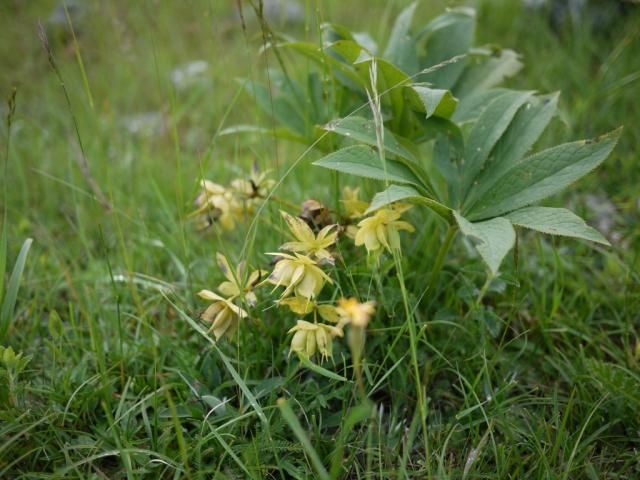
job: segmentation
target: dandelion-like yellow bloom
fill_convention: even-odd
[[[227,280],[219,284],[218,291],[230,299],[238,297],[243,297],[246,302],[253,307],[257,304],[257,299],[253,290],[258,284],[262,278],[266,278],[268,272],[261,270],[256,270],[247,275],[246,270],[246,264],[244,261],[239,263],[235,271],[231,267],[228,261],[224,255],[218,253],[216,256],[218,265]]]
[[[312,323],[302,320],[298,320],[296,326],[290,329],[287,333],[294,333],[291,343],[291,351],[295,352],[310,358],[314,356],[316,352],[320,353],[323,360],[332,356],[332,340],[334,336],[344,336],[341,330],[333,326],[322,324]]]
[[[217,341],[225,336],[232,338],[239,326],[240,319],[248,317],[247,312],[230,301],[213,292],[206,290],[201,290],[198,294],[201,298],[214,302],[201,314],[201,319],[206,322],[211,324],[209,331],[213,333]]]
[[[307,256],[296,253],[295,256],[281,253],[268,253],[268,255],[276,256],[281,258],[276,264],[272,273],[267,279],[269,283],[273,284],[277,287],[282,286],[286,287],[281,298],[289,297],[292,293],[296,296],[308,299],[317,297],[326,282],[332,283],[332,281],[317,265],[317,263]]]
[[[374,215],[365,219],[358,223],[359,228],[355,236],[355,242],[356,246],[364,245],[369,253],[377,252],[384,248],[390,251],[400,249],[400,241],[399,230],[405,230],[411,232],[415,230],[411,224],[405,221],[400,220],[402,212],[406,211],[411,206],[397,206],[394,208],[382,208],[376,211]]]
[[[364,328],[368,325],[369,320],[374,313],[376,303],[372,301],[361,303],[352,297],[348,299],[343,298],[338,301],[336,310],[341,319],[341,323],[348,323],[355,327]]]
[[[368,203],[359,199],[359,194],[360,188],[353,188],[346,186],[342,189],[343,197],[341,201],[344,207],[346,218],[354,219],[362,217],[369,206]]]
[[[299,217],[295,217],[281,210],[281,213],[287,224],[297,241],[284,243],[280,248],[284,250],[301,253],[316,259],[319,261],[333,264],[333,258],[327,248],[334,244],[337,238],[337,231],[334,230],[337,225],[331,225],[324,227],[316,236],[306,222]]]

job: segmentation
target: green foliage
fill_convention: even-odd
[[[493,276],[497,274],[500,264],[515,242],[515,235],[511,224],[522,226],[522,218],[536,211],[538,221],[547,224],[532,229],[553,234],[553,224],[571,223],[574,227],[561,229],[562,235],[604,243],[601,236],[587,232],[586,226],[579,228],[583,221],[569,212],[558,209],[547,209],[542,220],[541,210],[518,211],[559,192],[598,166],[610,154],[621,133],[620,129],[596,139],[565,144],[527,155],[529,147],[535,143],[552,117],[555,110],[557,96],[537,97],[531,92],[503,90],[491,95],[492,100],[472,120],[456,125],[460,135],[436,134],[436,139],[422,148],[416,143],[408,149],[422,152],[421,159],[414,170],[438,172],[441,184],[424,175],[420,179],[395,173],[396,161],[390,160],[382,161],[382,157],[368,146],[358,158],[357,169],[350,160],[355,147],[348,147],[330,154],[315,162],[316,165],[346,173],[417,187],[420,192],[407,189],[381,192],[374,201],[376,208],[400,200],[418,201],[434,210],[444,218],[445,208],[455,212],[455,217],[449,217],[449,224],[457,224],[463,234],[479,242],[477,248]],[[347,130],[333,129],[337,133],[351,136],[356,140],[362,139]],[[474,104],[476,99],[472,98],[466,101]],[[399,153],[387,150],[391,155]],[[537,221],[532,218],[530,224]]]
[[[0,291],[2,300],[2,307],[0,311],[0,340],[4,341],[12,321],[16,302],[19,289],[29,250],[32,243],[32,239],[27,239],[23,244],[18,256],[7,285],[6,291]],[[3,231],[3,241],[2,239],[3,249],[2,256],[4,257],[6,250],[6,227]],[[4,271],[0,271],[0,275],[4,278]],[[1,262],[4,266],[5,261]]]
[[[515,53],[508,50],[473,48],[476,18],[475,10],[467,8],[452,9],[416,31],[412,29],[413,18],[417,5],[415,1],[397,16],[384,52],[380,54],[376,45],[368,34],[355,33],[341,25],[326,23],[322,25],[322,47],[310,42],[296,41],[282,41],[269,46],[274,50],[301,55],[316,65],[317,71],[310,72],[305,82],[298,82],[287,74],[273,71],[269,72],[269,81],[273,88],[250,81],[245,82],[246,91],[252,95],[259,107],[280,126],[263,132],[308,144],[314,143],[323,151],[332,151],[332,143],[320,142],[322,129],[327,122],[332,121],[325,129],[337,126],[335,119],[344,118],[344,122],[355,121],[347,118],[360,113],[367,101],[367,92],[370,88],[370,69],[374,65],[377,81],[375,88],[382,93],[383,112],[388,116],[387,129],[402,138],[416,140],[423,135],[424,125],[438,124],[438,120],[451,118],[459,99],[483,92],[518,72],[520,64]],[[228,132],[248,131],[233,126]]]
[[[257,61],[263,41],[278,42],[248,20],[245,35],[232,10],[238,2],[156,2],[151,5],[117,0],[107,5],[86,1],[86,23],[76,25],[77,44],[50,43],[77,118],[90,170],[114,207],[106,212],[94,198],[78,165],[72,120],[58,79],[49,69],[32,27],[43,15],[42,2],[0,2],[0,24],[7,40],[0,45],[2,97],[18,84],[19,94],[4,181],[6,269],[0,268],[5,289],[25,238],[34,238],[22,276],[4,347],[30,360],[12,382],[0,360],[0,478],[76,478],[309,479],[319,477],[308,453],[314,450],[330,478],[487,478],[638,478],[640,326],[640,234],[636,192],[640,179],[637,157],[640,129],[627,128],[608,161],[563,196],[553,197],[548,205],[565,206],[594,224],[614,246],[593,252],[588,244],[528,233],[534,229],[600,238],[564,209],[547,216],[544,207],[534,206],[503,214],[518,230],[516,265],[486,283],[480,258],[469,261],[470,242],[454,242],[434,284],[429,281],[443,240],[441,227],[457,230],[444,173],[455,173],[446,150],[464,153],[469,132],[488,104],[506,90],[486,86],[511,65],[494,68],[501,57],[517,60],[512,51],[475,47],[496,41],[517,47],[528,63],[522,75],[508,78],[509,89],[564,93],[532,96],[494,146],[508,169],[530,154],[574,138],[594,137],[618,124],[638,124],[637,77],[639,66],[637,16],[621,18],[609,35],[549,31],[545,19],[524,9],[521,1],[480,1],[474,46],[462,62],[467,70],[480,61],[474,75],[460,75],[450,95],[459,100],[453,113],[426,117],[421,99],[409,98],[419,129],[404,135],[393,124],[388,102],[383,111],[386,130],[411,157],[386,152],[387,162],[413,161],[427,176],[412,173],[424,186],[358,178],[310,166],[309,162],[345,147],[378,145],[304,126],[304,135],[262,117],[263,111],[233,78],[244,77],[263,84],[275,99],[282,85],[264,80],[262,65],[279,66],[272,47]],[[336,283],[322,301],[350,292],[379,301],[361,356],[363,393],[358,388],[347,341],[336,342],[332,362],[304,365],[290,350],[282,311],[259,299],[234,341],[211,345],[197,319],[204,307],[192,293],[225,279],[216,268],[214,251],[268,270],[271,263],[260,253],[278,248],[286,227],[278,210],[294,212],[309,197],[326,204],[332,219],[346,210],[338,195],[343,186],[360,188],[360,198],[381,206],[396,201],[428,204],[442,211],[443,220],[416,207],[404,214],[417,232],[403,235],[400,262],[383,255],[373,272],[364,252],[342,235],[335,267],[324,267]],[[224,185],[257,162],[280,186],[258,215],[229,232],[217,224],[198,232],[187,215],[201,175]],[[298,2],[309,7],[305,25],[287,27],[287,34],[319,45],[313,15],[371,31],[382,46],[377,51],[370,36],[351,34],[368,52],[384,52],[399,2],[344,1]],[[288,49],[279,50],[288,75],[307,91],[307,74],[316,73],[321,127],[349,116],[371,119],[363,88],[332,97],[344,87],[328,71]],[[187,89],[173,88],[171,70],[195,59],[209,60],[209,69]],[[157,129],[131,132],[128,121],[144,111],[158,119]],[[414,13],[415,24],[436,13],[443,0],[421,3]],[[316,157],[295,161],[310,139],[324,135]],[[306,449],[289,425],[296,421],[313,450]],[[545,114],[552,122],[538,140],[529,123],[543,130]],[[284,397],[293,413],[286,420],[277,404]],[[494,177],[490,153],[480,176]],[[0,127],[0,144],[9,146],[4,121]],[[446,136],[451,142],[439,145],[438,164],[432,148]],[[262,421],[247,392],[265,414]],[[76,55],[82,55],[86,78],[82,73]],[[354,81],[370,80],[363,70]],[[421,83],[417,77],[404,96]],[[290,141],[268,138],[275,132]]]

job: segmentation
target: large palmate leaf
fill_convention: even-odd
[[[611,245],[601,233],[588,225],[583,219],[566,209],[560,208],[538,207],[527,207],[510,213],[506,216],[514,225],[552,235],[564,236],[588,240],[605,245]]]
[[[539,201],[560,191],[595,168],[608,156],[615,145],[621,133],[621,128],[615,131],[595,139],[568,143],[545,150],[524,159],[502,174],[491,189],[485,194],[466,215],[472,220],[480,220],[495,217]]]
[[[462,172],[462,191],[466,194],[479,173],[483,168],[493,148],[507,129],[520,107],[532,96],[532,92],[510,91],[495,99],[482,113],[471,130],[466,145],[464,160],[464,168]]]
[[[360,145],[356,145],[341,149],[313,163],[315,165],[345,173],[367,178],[391,182],[413,185],[425,191],[426,187],[414,173],[402,163],[388,159],[383,164],[377,151],[370,146]]]
[[[454,215],[461,232],[466,236],[470,237],[476,242],[475,246],[481,256],[489,268],[492,275],[496,275],[503,260],[507,254],[514,246],[516,237],[514,228],[509,220],[503,217],[499,217],[480,222],[470,222],[457,212]]]
[[[558,94],[549,95],[529,98],[525,105],[520,108],[506,131],[496,144],[491,154],[491,159],[480,174],[468,193],[464,206],[467,210],[473,206],[474,202],[494,186],[495,182],[500,178],[500,174],[505,172],[518,163],[539,138],[555,114],[557,107]]]

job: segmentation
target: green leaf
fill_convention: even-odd
[[[453,213],[463,235],[473,238],[477,242],[475,246],[482,258],[489,268],[492,276],[496,275],[504,258],[514,245],[516,236],[515,231],[510,221],[505,218],[501,217],[494,218],[490,220],[479,222],[470,222],[457,212]]]
[[[468,67],[459,80],[454,89],[455,93],[461,97],[465,97],[477,92],[485,91],[501,83],[507,78],[514,76],[522,69],[523,65],[520,61],[517,53],[508,49],[502,49],[497,51],[483,50],[485,51],[473,52],[481,54],[478,63],[468,62]]]
[[[285,95],[277,96],[272,95],[264,85],[249,80],[245,82],[245,90],[253,97],[260,109],[268,115],[276,119],[280,123],[299,135],[305,135],[305,119],[293,101],[292,96]]]
[[[475,12],[472,8],[454,8],[431,21],[416,37],[421,38],[426,38],[426,54],[420,62],[420,68],[424,69],[439,64],[456,56],[467,53],[472,45],[475,33]],[[454,85],[464,70],[466,62],[462,61],[444,67],[434,72],[419,77],[419,81],[431,83],[435,88],[451,89]]]
[[[6,269],[7,255],[7,239],[8,235],[7,230],[8,230],[7,223],[7,212],[5,207],[3,219],[2,235],[0,238],[0,301],[3,297],[4,291],[4,285]]]
[[[23,272],[26,264],[27,256],[33,240],[29,238],[23,243],[10,277],[8,285],[3,297],[2,308],[0,312],[0,343],[4,342],[8,330],[13,317],[18,292]]]
[[[416,84],[405,88],[410,92],[409,98],[415,111],[425,112],[426,118],[435,116],[447,119],[451,117],[456,108],[458,101],[449,90],[434,89],[421,85]]]
[[[251,134],[266,135],[306,144],[308,140],[304,137],[287,128],[279,127],[274,128],[254,126],[252,125],[235,125],[225,128],[219,132],[219,136],[233,135],[238,134]]]
[[[586,224],[584,220],[567,209],[562,208],[536,207],[523,208],[510,213],[506,216],[514,225],[552,235],[564,236],[588,240],[594,242],[609,246],[611,245],[602,234],[593,228]]]
[[[484,110],[496,99],[500,96],[504,95],[512,90],[502,88],[490,89],[492,90],[483,91],[461,98],[452,118],[456,123],[461,124],[477,120]]]
[[[375,58],[365,53],[353,64],[366,88],[370,88],[370,67],[375,60],[377,76],[377,83],[376,87],[381,99],[383,105],[391,109],[392,115],[391,121],[397,127],[403,115],[406,106],[403,86],[411,84],[411,78],[404,72],[394,65],[387,61],[379,58]]]
[[[343,420],[340,426],[338,438],[334,449],[331,454],[331,466],[330,475],[332,479],[342,478],[340,474],[344,467],[343,460],[345,443],[354,427],[361,422],[372,416],[372,410],[376,407],[370,400],[366,399],[361,404],[353,407],[348,411],[348,415],[343,416]]]
[[[548,149],[526,158],[511,168],[496,182],[494,187],[484,195],[470,211],[467,216],[472,220],[481,220],[497,216],[513,211],[541,200],[560,191],[598,166],[610,153],[616,144],[622,130],[621,128],[595,139],[568,143]]]
[[[314,165],[362,177],[386,181],[409,184],[423,188],[425,187],[409,168],[398,162],[391,160],[386,160],[386,166],[382,164],[378,152],[371,147],[363,145],[356,145],[341,149],[322,158],[313,163]]]
[[[303,355],[298,354],[298,357],[302,365],[306,368],[320,375],[330,379],[339,381],[344,382],[353,383],[344,377],[324,368],[317,364],[313,362],[308,358]]]
[[[349,87],[358,89],[365,86],[362,81],[360,75],[356,73],[351,65],[330,54],[326,49],[332,47],[321,48],[316,43],[295,41],[293,42],[285,42],[278,45],[279,49],[288,49],[301,54],[315,63],[323,69],[331,69],[336,77],[340,79],[342,83]],[[349,42],[344,40],[341,44],[346,45],[344,42]],[[355,42],[350,42],[356,45]]]
[[[465,151],[462,185],[463,200],[472,184],[485,165],[494,146],[505,132],[519,109],[533,94],[533,92],[510,91],[495,99],[484,111],[478,119],[470,132]]]
[[[417,190],[412,187],[404,185],[390,185],[387,189],[382,192],[377,193],[373,198],[369,207],[365,213],[368,214],[383,207],[396,202],[403,201],[414,203],[421,203],[431,209],[448,222],[451,223],[453,219],[452,210],[435,200],[420,194]]]
[[[493,149],[490,160],[479,176],[465,202],[466,211],[470,209],[478,198],[482,197],[485,193],[491,189],[502,174],[521,161],[523,157],[539,138],[555,114],[557,107],[558,93],[546,96],[532,97],[530,101],[521,107],[506,131]]]
[[[355,116],[351,116],[340,119],[333,120],[323,127],[326,131],[333,132],[340,135],[371,146],[377,146],[376,126],[374,121],[366,118]],[[405,148],[398,142],[393,133],[386,128],[384,130],[384,146],[386,151],[392,154],[415,162],[415,158],[413,154]]]
[[[415,39],[410,34],[410,29],[414,13],[417,6],[417,2],[413,2],[398,15],[392,29],[388,43],[383,56],[385,58],[405,72],[411,75],[419,70]]]

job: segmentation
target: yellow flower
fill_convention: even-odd
[[[384,248],[389,251],[399,249],[400,245],[399,230],[405,230],[411,232],[415,230],[413,226],[407,222],[400,220],[402,212],[406,211],[411,206],[398,206],[394,208],[382,208],[376,211],[374,215],[363,220],[358,223],[359,228],[355,237],[355,242],[356,246],[365,245],[369,253],[376,252]]]
[[[343,198],[341,201],[343,204],[346,216],[351,219],[355,219],[363,216],[369,205],[368,203],[359,199],[359,188],[353,188],[346,186],[343,189]]]
[[[214,302],[201,314],[201,319],[206,322],[212,324],[208,332],[213,332],[216,341],[225,336],[232,338],[238,328],[240,319],[248,317],[248,313],[230,301],[208,290],[201,290],[198,294],[201,298]]]
[[[343,336],[342,330],[329,325],[312,323],[302,320],[298,320],[296,326],[290,329],[287,333],[294,333],[291,343],[291,351],[305,356],[309,358],[313,357],[317,351],[320,353],[323,360],[332,356],[332,340],[334,336]]]
[[[286,212],[280,211],[287,224],[297,241],[284,243],[280,248],[284,250],[301,253],[315,258],[319,261],[333,264],[333,258],[327,249],[329,247],[335,243],[337,236],[337,231],[332,231],[337,225],[330,225],[323,228],[316,236],[312,230],[305,221],[298,217],[294,217]]]
[[[343,298],[338,301],[336,310],[341,319],[341,323],[348,323],[355,327],[365,328],[368,324],[370,317],[375,313],[375,302],[371,301],[360,303],[353,297],[348,299]]]
[[[227,280],[221,283],[217,290],[231,300],[237,297],[241,297],[252,307],[256,305],[257,299],[253,289],[257,286],[261,279],[267,277],[267,272],[262,270],[256,270],[247,275],[246,270],[246,264],[244,261],[239,263],[235,271],[230,266],[228,261],[224,255],[217,253],[216,257],[219,268],[223,273]]]
[[[258,169],[256,164],[254,164],[249,179],[237,179],[232,181],[230,185],[234,192],[247,199],[265,198],[275,183],[276,182],[268,177],[269,171],[260,172]]]
[[[295,256],[281,253],[267,253],[270,255],[282,257],[276,264],[272,273],[267,279],[268,282],[273,284],[277,287],[282,286],[286,287],[281,298],[284,298],[292,294],[309,299],[317,296],[323,288],[325,282],[333,283],[331,279],[317,266],[316,262],[307,256],[296,253]]]
[[[279,300],[277,303],[281,306],[287,306],[292,312],[302,316],[307,315],[315,311],[326,321],[333,323],[338,323],[340,319],[339,315],[335,306],[327,304],[319,304],[312,299],[300,297],[290,297]]]
[[[244,213],[243,205],[234,198],[233,192],[220,185],[208,180],[202,180],[201,184],[202,190],[195,200],[195,204],[198,209],[192,214],[205,216],[208,222],[205,222],[205,227],[213,221],[218,221],[223,228],[227,230],[233,230],[235,227],[236,220],[240,219]]]

